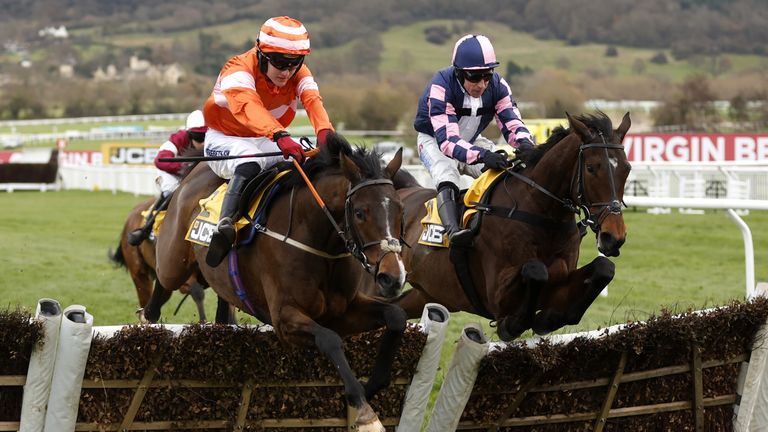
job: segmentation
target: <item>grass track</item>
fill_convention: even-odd
[[[106,255],[108,249],[116,246],[124,218],[132,206],[143,198],[124,193],[76,191],[20,192],[0,194],[0,203],[6,212],[0,224],[0,240],[4,251],[0,257],[0,305],[33,308],[40,297],[54,297],[64,304],[77,303],[84,304],[95,317],[97,326],[133,322],[136,298],[131,281],[124,270],[114,268]],[[595,328],[634,319],[643,319],[665,307],[675,310],[721,305],[732,299],[743,299],[745,291],[744,250],[740,232],[723,211],[711,211],[704,215],[683,215],[676,213],[654,216],[629,209],[625,218],[629,227],[629,237],[620,257],[614,259],[618,270],[607,297],[599,297],[579,325],[563,329],[569,331]],[[744,218],[752,229],[756,255],[757,280],[765,280],[768,261],[768,212],[753,212]],[[163,312],[167,322],[185,323],[197,320],[192,304],[185,304],[179,316],[170,315],[180,296],[175,296]],[[596,254],[593,235],[589,233],[582,245],[582,261],[591,260]],[[456,326],[476,317],[466,315],[466,319],[456,319]],[[210,301],[208,313],[213,314],[213,305]]]

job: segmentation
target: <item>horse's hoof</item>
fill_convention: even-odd
[[[140,308],[136,310],[136,314],[140,324],[150,324],[149,320],[146,319],[144,312],[144,308]]]
[[[359,409],[355,425],[360,432],[385,432],[386,430],[371,407],[365,402],[364,406]]]

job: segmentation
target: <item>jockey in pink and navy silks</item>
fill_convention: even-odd
[[[417,144],[420,158],[430,173],[437,187],[439,212],[453,245],[467,246],[471,239],[469,231],[461,229],[458,212],[459,185],[461,173],[475,177],[479,176],[482,167],[493,169],[503,169],[506,165],[506,155],[495,152],[495,145],[480,134],[494,118],[508,144],[517,149],[533,148],[531,136],[522,119],[507,82],[494,71],[498,64],[492,44],[487,37],[480,35],[466,35],[457,41],[453,51],[452,66],[438,71],[427,86],[419,101],[414,127],[418,133]]]

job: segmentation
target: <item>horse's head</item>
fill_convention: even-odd
[[[399,295],[405,281],[406,272],[401,255],[401,240],[403,225],[403,205],[393,185],[392,179],[402,164],[402,148],[385,168],[381,168],[378,155],[361,150],[348,154],[340,152],[339,157],[342,173],[351,182],[346,197],[344,211],[345,229],[347,233],[348,249],[362,263],[366,270],[374,276],[380,296],[389,298]]]
[[[618,256],[620,248],[626,240],[626,227],[622,215],[623,196],[625,183],[631,169],[622,142],[631,124],[629,113],[626,113],[617,129],[611,131],[610,120],[605,116],[572,116],[567,113],[571,134],[577,135],[581,141],[579,152],[578,163],[571,187],[573,201],[584,213],[585,221],[596,234],[598,251],[607,256]]]

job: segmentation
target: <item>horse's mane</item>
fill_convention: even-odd
[[[571,133],[570,128],[565,128],[561,126],[557,126],[545,143],[534,147],[533,149],[521,152],[518,157],[529,167],[535,166],[544,155],[559,142]],[[605,113],[598,110],[596,114],[587,114],[575,115],[574,118],[585,124],[592,134],[593,141],[601,132],[607,141],[613,138],[614,133],[611,120]]]
[[[362,179],[378,179],[384,176],[380,161],[380,156],[376,153],[359,146],[352,147],[344,137],[336,133],[328,133],[326,144],[316,156],[306,161],[302,166],[304,171],[311,180],[325,174],[336,174],[340,172],[340,157],[342,153],[353,161],[360,168]],[[298,172],[293,171],[286,176],[284,185],[290,187],[305,184]]]

